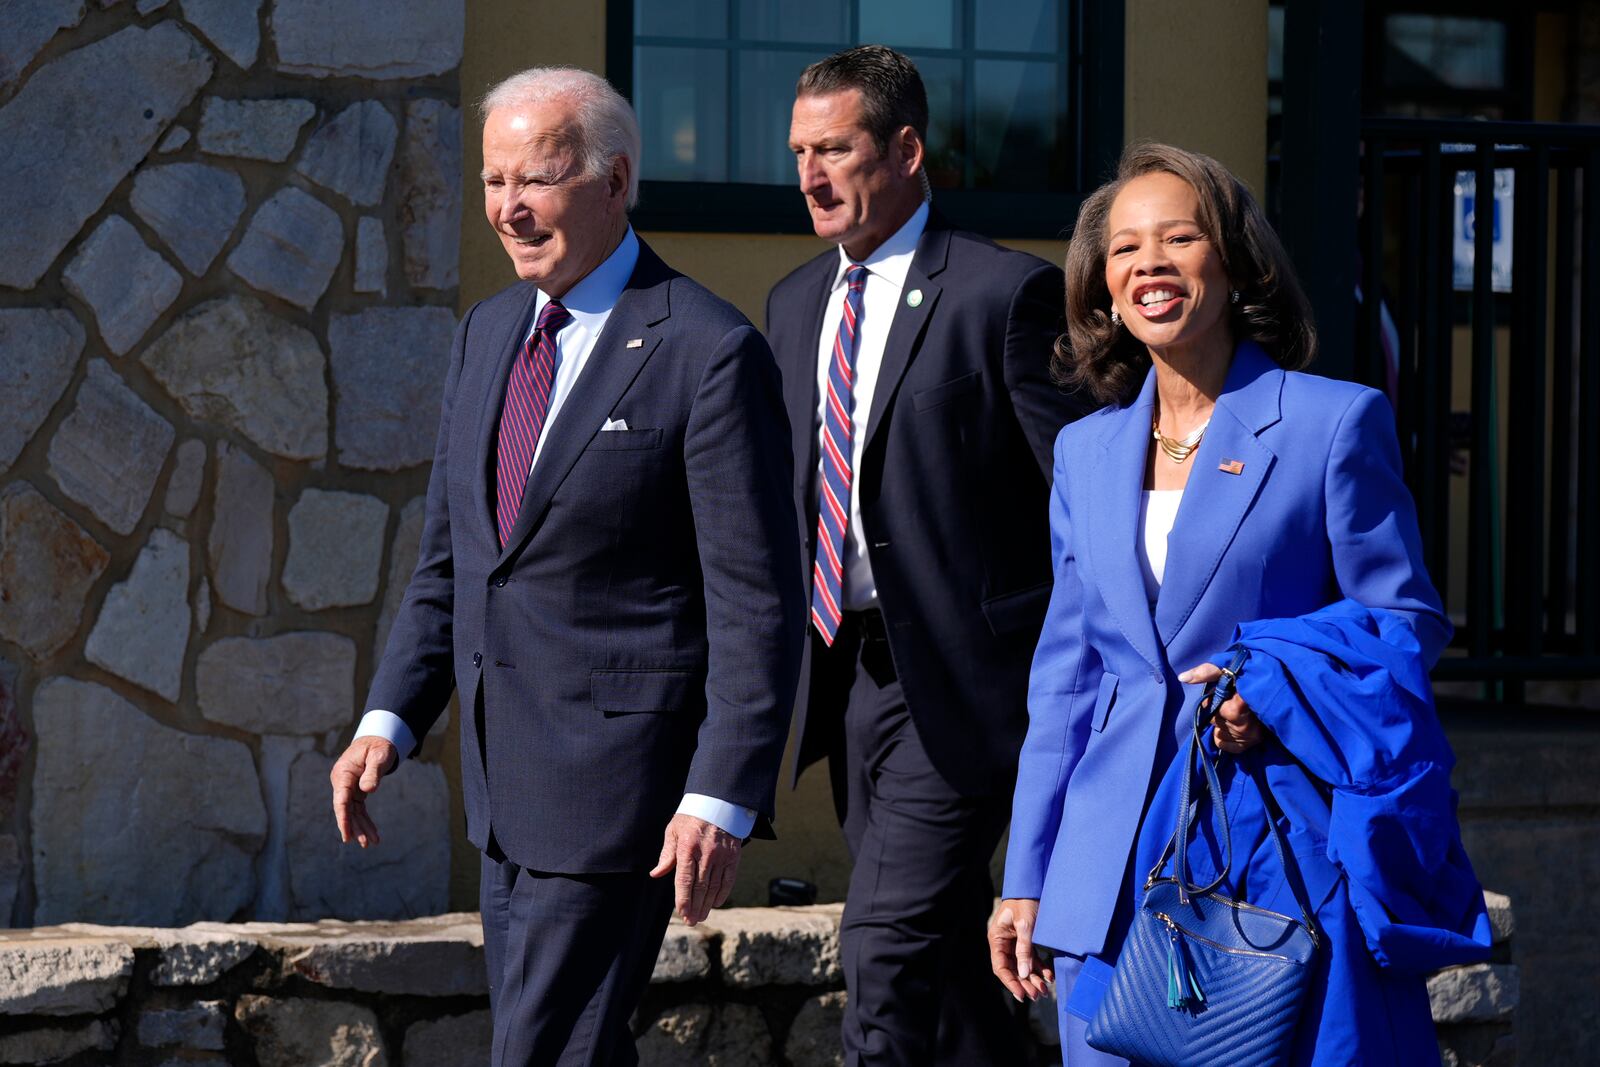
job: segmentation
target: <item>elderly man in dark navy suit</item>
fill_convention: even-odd
[[[848,1001],[842,1035],[848,1064],[1020,1063],[1015,1027],[988,978],[984,926],[994,893],[987,866],[1006,825],[1018,750],[1025,730],[1028,668],[1052,587],[1046,508],[1054,437],[1082,406],[1051,383],[1049,359],[1064,318],[1063,272],[1044,261],[950,227],[929,205],[923,166],[929,107],[922,82],[910,60],[887,48],[865,45],[814,63],[800,78],[789,139],[815,232],[836,246],[783,279],[769,296],[767,330],[782,372],[796,459],[795,495],[806,541],[803,566],[810,611],[797,769],[828,756],[837,806],[854,864],[841,934]]]
[[[457,687],[462,695],[461,759],[469,839],[483,851],[481,900],[494,1029],[494,1065],[636,1063],[628,1019],[648,980],[673,905],[692,924],[729,896],[744,838],[767,831],[796,679],[803,623],[789,437],[776,368],[765,341],[735,309],[663,263],[633,232],[626,216],[637,195],[640,131],[630,106],[597,75],[551,67],[518,74],[490,91],[483,104],[485,211],[522,281],[469,309],[458,327],[449,365],[419,558],[376,675],[356,738],[332,770],[333,802],[341,836],[371,846],[379,837],[363,799],[416,745]]]

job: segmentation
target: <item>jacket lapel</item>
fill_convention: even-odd
[[[477,404],[479,423],[476,436],[478,462],[475,469],[475,496],[479,503],[478,520],[490,544],[498,544],[492,474],[496,466],[496,435],[512,365],[531,327],[538,290],[534,285],[525,283],[525,299],[516,314],[506,316],[498,327],[485,332],[487,358],[494,361]]]
[[[1127,640],[1154,668],[1161,669],[1165,661],[1160,650],[1137,553],[1144,551],[1137,537],[1156,379],[1152,370],[1134,404],[1110,416],[1099,442],[1099,461],[1092,463],[1088,500],[1093,502],[1094,513],[1084,518],[1091,557],[1085,573],[1095,575],[1100,595]]]
[[[942,291],[931,279],[943,272],[947,264],[950,232],[938,216],[930,216],[909,269],[887,338],[874,392],[872,407],[866,429],[865,445],[869,449],[915,353]],[[917,307],[910,306],[904,298],[914,290],[921,290],[922,298]]]
[[[839,260],[836,253],[821,260],[821,267],[809,282],[811,301],[799,319],[810,328],[795,333],[792,345],[786,346],[792,355],[783,374],[784,398],[792,435],[795,487],[798,498],[804,503],[810,497],[817,465],[817,411],[820,400],[817,388],[817,364],[820,333]],[[802,518],[814,518],[814,513],[803,511]],[[815,500],[804,506],[814,509]]]
[[[1191,459],[1194,464],[1170,536],[1164,579],[1155,610],[1155,622],[1163,644],[1170,646],[1192,614],[1274,463],[1275,454],[1257,437],[1262,430],[1278,421],[1284,372],[1257,345],[1247,342],[1239,344],[1226,382],[1201,445]],[[1239,472],[1220,469],[1226,464]]]
[[[601,331],[582,373],[549,427],[526,487],[516,522],[496,565],[513,556],[533,532],[556,491],[617,403],[661,341],[658,325],[669,316],[670,269],[641,240],[638,265]],[[641,339],[639,347],[627,347],[628,340]]]

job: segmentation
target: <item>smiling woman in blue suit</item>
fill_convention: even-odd
[[[1185,735],[1191,709],[1241,622],[1305,615],[1344,598],[1392,613],[1410,627],[1430,667],[1451,632],[1423,565],[1413,503],[1402,481],[1392,415],[1380,392],[1300,372],[1316,352],[1310,312],[1285,253],[1250,193],[1220,163],[1167,145],[1130,147],[1113,182],[1089,197],[1080,213],[1066,264],[1069,344],[1058,344],[1058,371],[1108,406],[1062,430],[1056,442],[1050,516],[1055,585],[1029,682],[1030,727],[1020,758],[1002,904],[990,933],[996,973],[1018,999],[1042,996],[1050,979],[1065,1007],[1082,971],[1115,961],[1135,905],[1134,844],[1156,788]],[[1242,698],[1222,707],[1212,735],[1219,751],[1244,753],[1270,736]],[[1083,1042],[1084,1019],[1064,1009],[1061,1032],[1066,1066],[1123,1063]],[[1055,951],[1053,965],[1034,957],[1035,943]]]

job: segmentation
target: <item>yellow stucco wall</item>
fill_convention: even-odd
[[[1266,169],[1267,37],[1267,0],[1230,0],[1226,3],[1195,3],[1190,0],[1131,0],[1126,5],[1124,105],[1125,140],[1160,140],[1213,156],[1234,171],[1259,197],[1264,193]]]
[[[604,72],[605,2],[563,5],[547,2],[530,4],[523,0],[476,0],[466,5],[467,20],[460,80],[464,112],[464,200],[459,299],[461,310],[516,280],[484,215],[481,185],[482,150],[476,103],[492,85],[522,69],[544,65],[566,65]]]
[[[1133,0],[1127,10],[1125,107],[1128,137],[1164,139],[1217,156],[1259,192],[1265,183],[1267,0],[1235,0],[1227,4],[1184,5],[1173,0]],[[466,45],[461,74],[464,101],[473,102],[494,82],[527,66],[562,63],[604,72],[605,5],[533,5],[540,31],[528,32],[529,5],[511,0],[477,0],[468,6]],[[767,879],[780,875],[805,878],[820,885],[823,900],[843,898],[850,867],[836,825],[824,767],[809,770],[794,793],[780,788],[777,825],[780,842],[752,842],[745,852],[735,903],[765,903]],[[646,232],[641,234],[668,262],[734,303],[758,325],[763,325],[765,296],[775,280],[827,247],[815,238],[798,236]],[[481,151],[475,114],[466,118],[461,286],[462,309],[515,279],[481,211]],[[454,906],[475,908],[476,857],[463,841],[455,857]],[[1058,263],[1064,258],[1065,241],[1010,240],[1003,242]],[[804,210],[796,192],[795,212]]]

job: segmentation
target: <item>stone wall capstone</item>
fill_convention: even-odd
[[[182,1050],[184,1064],[221,1047],[236,1067],[304,1067],[309,1064],[396,1064],[402,1067],[479,1067],[488,1062],[491,1030],[480,919],[475,913],[457,913],[400,922],[205,923],[182,929],[112,928],[77,924],[53,929],[0,932],[0,1016],[0,1065],[11,1040],[42,1051],[73,1047],[60,1056],[88,1054],[75,1065],[165,1063],[166,1050]],[[642,1067],[836,1067],[843,1063],[839,1029],[847,996],[837,965],[841,904],[797,908],[717,909],[696,928],[671,923],[648,989],[631,1021]],[[1510,949],[1496,925],[1496,962],[1440,972],[1429,982],[1442,1059],[1459,1067],[1502,1067],[1514,1061],[1515,1038],[1510,1019],[1518,998],[1516,968],[1501,962]],[[1013,1067],[1043,1067],[1061,1062],[1054,1001],[1046,998],[1029,1006],[1013,1005],[1013,1022],[1027,1046]],[[753,930],[761,931],[761,975],[723,969],[732,941],[749,947]],[[1443,992],[1486,988],[1477,976],[1487,968],[1496,974],[1496,1010],[1487,1013],[1480,997]],[[175,954],[186,951],[183,985],[170,982]],[[86,1018],[101,1029],[83,1037]]]
[[[328,769],[351,735],[375,664],[374,639],[391,624],[413,564],[455,314],[460,209],[462,0],[36,0],[0,7],[0,411],[0,907],[0,923],[134,922],[160,925],[286,917],[408,918],[447,907],[453,834],[459,833],[437,743],[405,763],[374,802],[395,830],[378,851],[340,848],[329,804]],[[67,1020],[23,1034],[0,1026],[0,1064],[95,1054],[129,1040],[183,1062],[221,1062],[217,1034],[290,1035],[317,1011],[278,994],[256,1007],[163,1001],[121,1018]],[[141,982],[213,984],[248,966],[256,947],[216,933],[151,944],[162,960]],[[365,1039],[354,1033],[337,1046],[362,1063]],[[282,1037],[285,1061],[310,1053]]]

